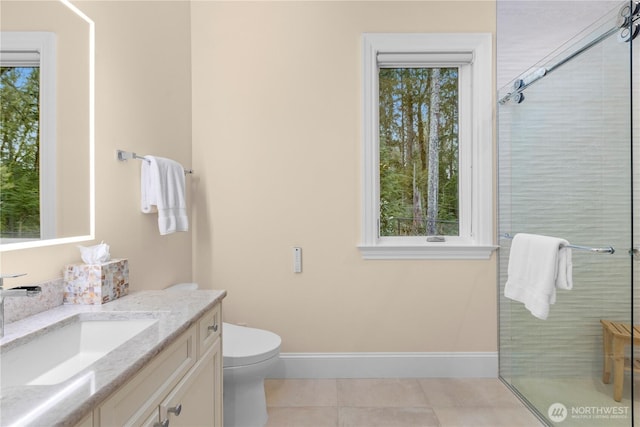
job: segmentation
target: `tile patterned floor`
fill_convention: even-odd
[[[265,387],[269,417],[267,427],[463,427],[538,427],[542,425],[498,379],[435,379],[290,379],[286,380],[274,379],[265,381]]]

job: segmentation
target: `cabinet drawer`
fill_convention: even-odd
[[[120,427],[126,426],[139,425],[150,416],[153,411],[157,411],[157,406],[163,398],[167,390],[174,386],[195,363],[196,357],[196,343],[197,329],[192,327],[158,355],[127,383],[107,399],[99,408],[99,427],[115,426]]]
[[[191,426],[221,426],[221,416],[217,416],[220,409],[216,403],[222,400],[221,390],[218,383],[219,375],[217,371],[220,367],[220,337],[215,342],[199,360],[189,372],[168,395],[166,399],[160,404],[160,417],[163,422],[167,422],[170,427]]]
[[[198,341],[198,357],[201,357],[213,344],[220,335],[222,330],[221,309],[221,304],[219,303],[201,317],[198,323],[199,338]]]

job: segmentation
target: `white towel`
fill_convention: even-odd
[[[543,320],[548,317],[550,304],[554,304],[556,299],[556,289],[570,290],[573,286],[572,277],[572,264],[571,251],[566,240],[559,238],[537,235],[519,233],[514,236],[511,247],[508,268],[508,276],[504,291],[505,297],[524,303],[526,308],[536,317]]]
[[[186,208],[184,167],[178,163],[170,159],[145,155],[146,160],[142,161],[141,178],[141,210],[145,213],[157,212],[160,235],[164,235],[179,231],[188,231],[188,218]]]

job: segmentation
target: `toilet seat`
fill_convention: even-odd
[[[278,335],[269,331],[223,323],[223,368],[232,367],[245,366],[258,363],[269,359],[277,355],[280,351],[281,339]]]

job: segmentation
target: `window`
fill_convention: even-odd
[[[487,259],[493,250],[493,176],[491,34],[364,34],[363,39],[363,168],[362,241],[359,247],[365,258],[398,259]]]
[[[55,34],[42,32],[3,32],[1,36],[0,63],[0,96],[2,100],[0,130],[0,237],[4,243],[55,237],[55,182]]]

